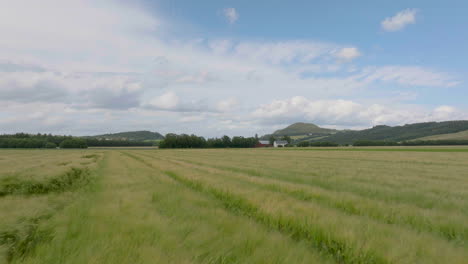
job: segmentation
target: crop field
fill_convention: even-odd
[[[34,150],[0,150],[0,263],[266,263],[437,263],[468,264],[468,148],[412,148],[380,148],[316,149],[312,148],[258,149],[225,149],[175,150],[141,149]]]

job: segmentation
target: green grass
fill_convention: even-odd
[[[467,131],[463,131],[456,133],[444,134],[429,136],[416,139],[414,140],[468,140],[468,129]]]
[[[468,148],[412,148],[375,148],[291,149],[223,149],[209,150],[106,149],[33,151],[6,150],[0,151],[0,221],[0,263],[466,263],[468,256]]]
[[[336,147],[338,148],[332,147],[326,147],[328,148],[323,147],[319,148],[320,147],[313,147],[285,148],[285,150],[296,151],[374,151],[395,152],[393,151],[402,152],[468,152],[468,147],[459,147]],[[280,151],[283,149],[277,149]]]

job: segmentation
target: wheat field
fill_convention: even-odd
[[[426,263],[468,263],[468,148],[422,148],[353,148],[317,149],[313,148],[184,150],[126,149],[49,150],[0,150],[0,263]]]

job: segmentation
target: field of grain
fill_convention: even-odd
[[[358,148],[316,149],[312,148],[184,150],[128,149],[50,150],[0,150],[0,263],[288,263],[468,263],[468,148],[422,148]]]

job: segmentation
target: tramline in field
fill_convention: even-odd
[[[134,149],[42,150],[1,150],[0,158],[0,262],[11,263],[466,263],[468,232],[468,148],[386,148],[354,148],[352,152],[340,148],[325,150],[296,148],[279,150],[269,149],[138,150]]]

